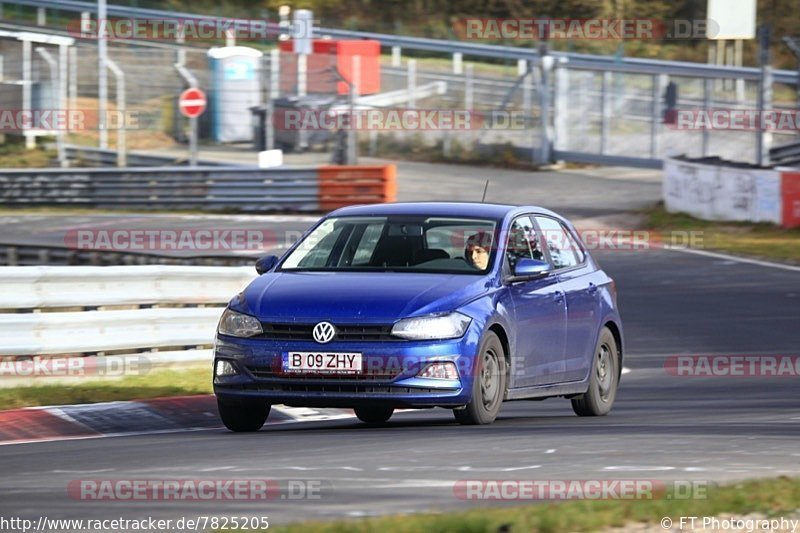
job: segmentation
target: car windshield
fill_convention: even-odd
[[[326,219],[303,239],[281,264],[280,271],[390,271],[467,274],[481,274],[488,271],[494,259],[494,232],[497,221],[475,219],[418,216],[386,217],[335,217]]]

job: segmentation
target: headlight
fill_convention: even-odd
[[[407,339],[420,340],[445,339],[457,338],[463,336],[471,321],[471,318],[459,313],[455,312],[444,315],[438,315],[423,317],[402,319],[395,324],[392,330],[392,335]]]
[[[241,313],[226,309],[221,318],[218,327],[218,333],[236,337],[250,337],[262,333],[262,328],[260,323],[255,317]]]

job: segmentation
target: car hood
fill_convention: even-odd
[[[404,317],[451,311],[486,292],[489,286],[487,278],[482,276],[414,273],[386,273],[380,272],[358,273],[334,272],[279,272],[264,274],[252,282],[232,305],[235,309],[255,316],[263,321],[303,323],[324,320],[339,321],[345,323],[389,323]]]

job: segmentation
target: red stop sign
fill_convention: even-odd
[[[207,104],[206,95],[202,90],[195,88],[191,88],[184,91],[179,98],[178,104],[180,112],[185,116],[191,118],[197,117],[202,114],[205,109]]]

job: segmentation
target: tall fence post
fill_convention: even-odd
[[[57,61],[52,56],[46,48],[37,46],[36,51],[48,65],[50,72],[50,79],[53,86],[51,104],[54,107],[63,107],[63,103],[59,102],[59,98],[61,94],[61,89],[62,81],[59,76],[59,70]],[[64,146],[64,130],[62,126],[56,133],[57,155],[60,166],[66,167],[66,160]]]
[[[554,122],[553,145],[555,150],[567,150],[569,143],[569,122],[568,118],[569,102],[569,71],[564,65],[567,59],[560,59],[556,64],[554,76],[555,89],[554,92]]]
[[[119,122],[117,125],[117,167],[127,167],[126,123],[127,122],[126,109],[125,79],[124,73],[113,60],[107,59],[107,65],[109,69],[114,74],[116,83],[117,114]]]
[[[553,56],[549,55],[546,52],[541,58],[541,64],[540,104],[541,144],[539,152],[539,163],[543,165],[549,164],[552,160],[553,140],[553,129],[551,123],[551,112],[550,83],[554,60]]]
[[[761,68],[761,73],[757,103],[758,111],[758,115],[763,120],[756,133],[757,137],[757,148],[756,159],[759,166],[770,166],[770,156],[769,152],[772,144],[772,132],[766,131],[763,127],[763,122],[764,112],[771,107],[773,95],[773,72],[770,63],[770,51],[769,47],[770,31],[768,25],[762,25],[759,29],[759,61]]]
[[[106,32],[102,31],[97,32],[98,54],[98,111],[99,147],[105,150],[108,146],[107,116],[107,100],[108,96],[107,73],[107,49]],[[98,0],[97,16],[98,31],[101,25],[107,23],[107,9],[106,0]]]
[[[358,149],[357,143],[358,139],[356,127],[357,127],[355,113],[356,101],[360,93],[361,75],[361,56],[356,55],[352,57],[350,93],[350,114],[348,134],[347,161],[349,165],[357,165]]]
[[[650,137],[650,148],[651,158],[658,159],[660,150],[660,137],[663,130],[662,128],[663,116],[662,101],[664,96],[664,92],[669,82],[669,76],[665,74],[656,74],[652,76],[651,124]]]
[[[189,117],[190,125],[190,145],[189,149],[190,153],[190,166],[197,166],[198,160],[197,154],[198,134],[198,122],[197,117]],[[198,81],[185,66],[176,63],[174,66],[180,75],[189,86],[191,88],[198,88]]]
[[[611,107],[611,97],[610,93],[612,82],[612,72],[604,70],[602,78],[601,99],[601,120],[600,155],[606,155],[608,148],[609,128],[612,114]]]
[[[23,111],[26,115],[30,113],[32,102],[32,42],[26,39],[22,42],[23,52],[23,61],[22,65],[23,83],[23,94],[22,103]],[[27,149],[31,149],[35,148],[35,138],[29,135],[25,135],[25,144]],[[23,124],[23,134],[29,129],[26,124]]]
[[[707,113],[712,106],[712,102],[713,80],[709,78],[705,78],[703,81],[704,88],[703,95],[703,110]],[[702,156],[706,157],[710,155],[710,128],[703,128],[702,133]]]
[[[77,109],[78,103],[77,104],[78,92],[78,70],[77,47],[73,45],[69,47],[68,51],[69,57],[69,92],[70,104],[73,109]]]
[[[409,59],[407,62],[407,86],[409,95],[408,104],[410,109],[416,109],[416,59]]]

